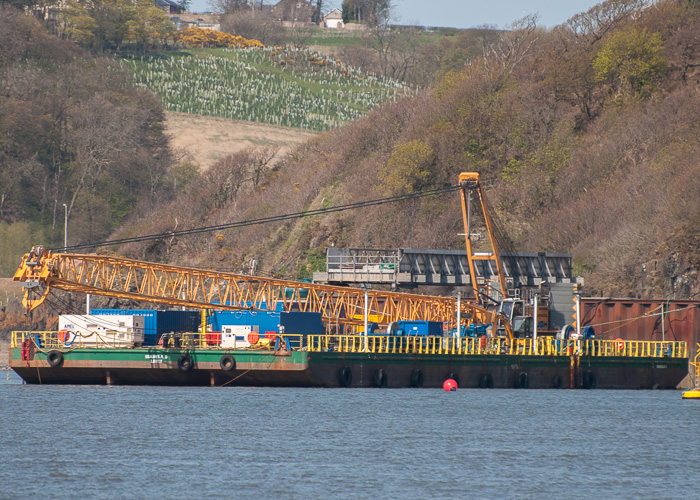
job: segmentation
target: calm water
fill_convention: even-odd
[[[0,434],[0,499],[144,498],[309,499],[364,498],[475,498],[658,499],[699,498],[700,401],[682,401],[678,391],[461,390],[286,389],[39,386],[22,385],[18,377],[0,371],[0,412],[3,428]]]

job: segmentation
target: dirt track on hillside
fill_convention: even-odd
[[[223,118],[166,112],[165,132],[170,138],[170,144],[177,157],[187,156],[205,170],[222,157],[250,146],[271,146],[280,147],[279,157],[283,156],[299,144],[314,136],[316,132],[257,123],[231,120]]]

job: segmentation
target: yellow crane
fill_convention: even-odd
[[[277,310],[280,304],[286,310],[321,313],[325,322],[332,323],[361,325],[365,309],[365,297],[367,297],[367,308],[382,326],[395,321],[441,321],[450,329],[456,327],[458,301],[451,297],[446,297],[362,289],[318,284],[154,263],[125,258],[88,254],[55,253],[41,246],[36,246],[24,257],[13,279],[22,283],[26,288],[23,303],[28,313],[39,307],[53,290],[60,290],[200,309],[237,310]],[[497,323],[498,313],[466,301],[459,301],[461,323]],[[485,209],[478,173],[460,175],[462,190],[462,204],[467,230],[467,191],[474,190]],[[487,258],[473,254],[469,233],[466,235],[467,249],[470,256],[470,269],[473,286],[479,292],[473,260]],[[500,279],[503,275],[500,259],[496,259]],[[495,259],[499,252],[494,245],[494,256],[488,258]]]
[[[477,280],[476,261],[480,260],[493,262],[496,267],[500,288],[500,292],[504,299],[508,297],[504,271],[498,243],[495,237],[495,228],[486,201],[478,173],[461,173],[459,179],[466,248],[472,287],[477,301],[481,301],[484,285]],[[490,250],[479,252],[475,252],[472,240],[473,236],[471,227],[472,221],[471,207],[472,195],[476,198],[482,212]]]
[[[26,287],[23,303],[29,312],[41,305],[52,290],[60,290],[202,309],[241,310],[275,310],[280,303],[286,310],[293,310],[321,312],[325,321],[349,324],[360,324],[364,309],[364,290],[352,288],[308,283],[153,263],[130,259],[96,255],[54,253],[38,245],[24,256],[14,278]],[[368,292],[368,307],[372,314],[381,318],[382,324],[403,320],[441,321],[454,328],[457,304],[455,298],[373,290]],[[463,301],[461,305],[462,316],[477,322],[489,322],[493,313]]]

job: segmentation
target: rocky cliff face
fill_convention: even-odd
[[[652,259],[643,264],[641,270],[637,287],[637,296],[643,298],[661,294],[663,298],[676,299],[695,299],[700,293],[700,282],[698,278],[698,271],[700,267],[700,235],[695,231],[689,231],[685,230],[678,234],[672,234],[666,241],[664,245],[655,252]]]

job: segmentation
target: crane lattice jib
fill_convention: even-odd
[[[480,300],[482,284],[478,283],[475,260],[491,260],[496,266],[502,297],[508,296],[503,265],[497,240],[495,236],[495,229],[481,185],[478,173],[460,173],[459,182],[461,190],[461,200],[467,255],[471,281],[476,300]],[[473,250],[470,222],[470,198],[468,193],[475,193],[482,212],[491,249],[491,252],[478,254]]]
[[[100,295],[169,305],[205,309],[236,310],[277,310],[279,304],[286,310],[294,310],[320,312],[326,321],[349,324],[361,324],[364,312],[364,289],[332,286],[174,266],[108,256],[52,253],[41,247],[34,247],[31,253],[25,255],[14,277],[26,287],[23,303],[29,312],[41,305],[52,289]],[[397,321],[416,320],[441,321],[454,328],[456,317],[456,302],[455,298],[377,291],[368,291],[368,306],[370,314],[378,317],[381,324]],[[463,301],[461,306],[462,317],[478,323],[492,322],[492,313]]]

